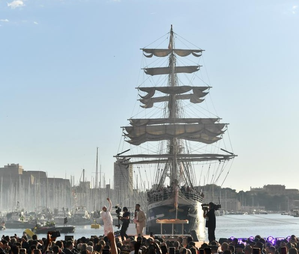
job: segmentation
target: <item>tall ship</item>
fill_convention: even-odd
[[[171,25],[170,32],[166,35],[165,48],[146,47],[141,49],[146,60],[151,62],[143,69],[145,78],[137,88],[140,96],[141,110],[142,117],[129,118],[129,125],[122,127],[125,141],[130,144],[128,149],[116,155],[117,161],[127,167],[131,165],[136,168],[144,167],[148,168],[147,172],[154,172],[153,183],[147,190],[147,218],[146,227],[147,233],[160,234],[190,234],[196,239],[200,240],[205,239],[205,220],[203,216],[203,209],[210,200],[205,200],[201,186],[208,183],[207,175],[214,169],[214,173],[209,176],[210,183],[217,183],[221,176],[225,178],[225,167],[236,155],[221,142],[228,127],[228,123],[221,123],[221,119],[213,114],[208,117],[208,110],[204,109],[205,98],[209,93],[211,88],[202,78],[199,74],[202,67],[199,63],[204,50],[199,48],[176,48],[178,38],[185,46],[187,42],[174,32]],[[200,109],[192,109],[196,106]]]

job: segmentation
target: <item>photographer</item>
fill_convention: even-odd
[[[210,244],[213,241],[215,241],[215,233],[216,225],[215,208],[215,204],[211,202],[210,201],[208,209],[204,208],[204,216],[206,220],[206,226],[208,229],[208,238]]]
[[[122,222],[122,226],[120,232],[121,237],[122,241],[124,241],[124,237],[128,238],[128,234],[127,236],[126,232],[130,222],[130,213],[127,208],[128,207],[123,207],[123,215],[119,217]]]

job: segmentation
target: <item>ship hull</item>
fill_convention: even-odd
[[[182,200],[178,203],[178,207],[177,212],[174,208],[173,198],[167,200],[161,201],[149,204],[147,214],[147,225],[146,230],[147,234],[164,234],[174,235],[189,234],[197,241],[205,239],[205,218],[204,220],[201,204],[200,202],[192,200]],[[162,220],[176,219],[183,220],[188,220],[189,224],[163,224],[157,223],[157,219]]]
[[[46,227],[33,228],[32,231],[36,234],[46,234],[50,231],[60,231],[58,232],[66,234],[69,233],[74,233],[75,231],[75,227],[73,226],[44,226]]]

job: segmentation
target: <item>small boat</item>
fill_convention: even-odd
[[[32,231],[36,234],[46,234],[50,231],[60,231],[58,232],[66,234],[69,233],[74,233],[75,231],[75,226],[46,226],[38,228],[33,228]]]
[[[73,225],[89,225],[91,222],[90,214],[88,212],[85,206],[77,206],[74,210],[71,217],[70,217],[68,221]]]
[[[9,228],[13,229],[22,228],[24,229],[32,227],[36,224],[35,220],[28,220],[25,216],[23,211],[17,211],[10,212],[6,214],[6,217],[4,222],[5,224],[5,228]]]
[[[54,212],[54,218],[55,224],[62,225],[63,225],[70,220],[71,216],[71,214],[69,210],[64,208],[61,209],[63,210],[56,209],[55,207]]]
[[[37,224],[35,227],[30,230],[36,234],[46,234],[50,231],[58,231],[61,233],[67,234],[68,233],[74,233],[75,231],[75,226],[70,225],[66,225],[60,226],[55,225],[55,223],[49,223],[45,225],[43,225]]]
[[[91,224],[91,228],[98,229],[100,228],[100,224],[96,224],[98,223],[94,224]]]

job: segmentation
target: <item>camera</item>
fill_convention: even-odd
[[[201,205],[203,210],[206,211],[209,209],[209,204],[203,204]]]
[[[221,204],[217,204],[217,205],[211,202],[207,204],[203,204],[201,205],[203,210],[205,211],[209,210],[210,205],[211,207],[211,209],[217,210],[221,208]]]
[[[119,206],[115,206],[116,210],[117,211],[115,211],[118,217],[119,217],[121,212],[121,208]]]
[[[52,240],[54,238],[60,237],[60,235],[61,235],[59,231],[49,231],[48,234],[51,235]]]
[[[115,206],[116,210],[115,212],[116,212],[118,220],[118,224],[114,226],[116,226],[119,230],[120,226],[120,222],[121,212],[121,207],[117,206]]]

